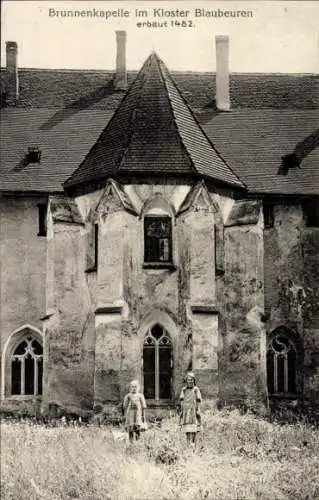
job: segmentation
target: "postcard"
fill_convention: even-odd
[[[318,2],[304,1],[207,0],[3,1],[1,22],[0,293],[1,377],[1,498],[140,500],[318,499],[317,477],[319,368],[319,87]]]

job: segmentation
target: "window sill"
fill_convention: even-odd
[[[279,393],[271,394],[270,392],[269,397],[270,399],[281,400],[297,400],[298,398],[296,394],[292,393]]]
[[[9,401],[7,402],[14,401],[32,401],[32,400],[36,401],[40,401],[42,400],[42,396],[40,395],[7,395],[6,397],[5,395],[4,401]]]
[[[225,270],[223,269],[216,269],[215,272],[216,276],[224,276],[225,272]]]
[[[85,270],[85,273],[89,274],[92,273],[97,272],[97,267],[95,266],[96,267],[89,268]]]
[[[156,262],[154,263],[144,263],[143,266],[144,269],[163,269],[176,270],[177,268],[173,263],[167,262]]]

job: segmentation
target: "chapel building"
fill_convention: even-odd
[[[224,36],[216,37],[216,73],[171,72],[155,52],[150,54],[137,74],[126,70],[126,32],[116,32],[116,72],[25,69],[17,67],[17,43],[7,41],[7,66],[2,72],[0,204],[1,226],[1,407],[8,409],[47,407],[53,404],[79,411],[118,405],[132,378],[139,378],[149,406],[163,408],[175,405],[187,369],[195,372],[204,400],[224,404],[240,404],[261,409],[278,400],[297,405],[305,401],[315,406],[319,393],[319,194],[318,75],[229,74],[229,39]]]

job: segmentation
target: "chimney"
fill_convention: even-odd
[[[229,111],[230,109],[229,79],[229,36],[215,36],[216,48],[216,106],[218,110],[223,111]]]
[[[125,90],[127,87],[127,83],[126,60],[126,31],[116,31],[116,71],[114,81],[114,87],[118,90]]]
[[[7,77],[6,82],[6,102],[9,104],[15,103],[19,98],[19,89],[18,68],[17,61],[18,49],[17,42],[7,41],[6,44],[6,73]]]

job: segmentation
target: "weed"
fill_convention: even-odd
[[[278,500],[312,500],[319,498],[318,479],[319,463],[317,453],[319,446],[318,434],[314,426],[303,422],[283,425],[275,421],[265,421],[250,413],[243,415],[238,411],[220,411],[207,409],[203,414],[203,430],[199,434],[196,452],[186,447],[185,437],[180,431],[177,417],[172,414],[170,418],[163,419],[159,428],[158,422],[151,423],[139,442],[129,446],[120,428],[79,422],[75,425],[59,421],[54,426],[41,424],[31,420],[13,421],[3,421],[1,425],[1,496],[2,500],[32,498],[44,500],[76,499],[87,500],[192,500],[196,498],[204,500],[267,500],[271,498]]]

